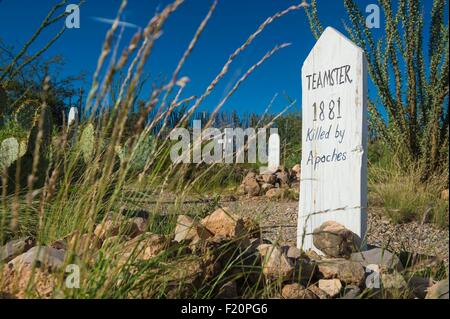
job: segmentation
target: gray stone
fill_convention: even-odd
[[[341,298],[339,299],[356,299],[360,296],[361,292],[361,289],[358,287],[353,285],[349,285],[345,287],[344,292],[344,296]]]
[[[231,281],[226,283],[219,289],[219,293],[216,295],[216,299],[234,299],[238,298],[237,285],[235,281]]]
[[[343,257],[348,258],[351,254],[357,247],[356,239],[356,235],[351,231],[347,229],[342,225],[336,222],[332,221],[327,221],[313,231],[313,240],[314,246],[325,254],[330,257],[336,258]]]
[[[15,257],[27,251],[32,247],[34,246],[35,242],[34,238],[30,237],[25,237],[17,240],[13,240],[9,242],[5,245],[0,247],[0,261],[7,262],[14,258]]]
[[[272,185],[276,183],[277,179],[278,178],[274,175],[272,174],[264,174],[260,177],[264,184],[265,183],[270,184]]]
[[[9,262],[8,265],[10,268],[19,269],[23,267],[33,267],[34,265],[39,268],[43,268],[53,270],[57,270],[61,268],[64,262],[65,254],[65,250],[59,250],[49,247],[41,246],[37,246],[32,248],[25,253],[18,256]]]
[[[393,269],[399,271],[403,271],[403,266],[399,258],[394,254],[384,249],[380,248],[376,248],[366,251],[358,252],[351,254],[350,260],[354,261],[359,262],[365,267],[372,264],[377,265],[384,267]]]
[[[318,272],[326,279],[338,278],[344,283],[349,284],[353,284],[359,286],[364,282],[365,276],[365,272],[363,267],[360,263],[341,259],[335,260],[317,261],[318,268]]]
[[[417,276],[412,276],[408,281],[407,279],[408,288],[411,290],[415,297],[422,299],[424,299],[425,298],[427,294],[427,290],[431,287],[432,283],[431,279]]]
[[[294,268],[291,262],[283,253],[281,249],[276,246],[267,244],[259,245],[257,249],[261,257],[263,273],[267,279],[274,281],[279,281],[283,282],[291,278],[294,272]]]

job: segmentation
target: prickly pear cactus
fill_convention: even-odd
[[[16,138],[12,137],[10,138],[4,139],[0,145],[0,170],[3,171],[3,169],[8,167],[17,160],[20,155],[20,147],[19,143]]]
[[[140,137],[133,149],[129,148],[127,143],[123,146],[118,146],[114,149],[117,155],[121,161],[131,156],[129,159],[129,166],[132,171],[141,171],[144,169],[145,165],[150,158],[155,148],[155,140],[152,135],[148,134]],[[133,155],[131,152],[134,150]]]
[[[95,129],[92,123],[90,123],[84,127],[80,136],[79,145],[83,158],[85,163],[89,163],[92,159],[94,154],[95,142]]]
[[[28,99],[23,102],[14,112],[14,118],[16,122],[20,124],[20,126],[27,130],[31,130],[34,125],[36,125],[36,122],[39,118],[40,110],[41,112],[40,106],[40,102],[36,100]]]
[[[132,157],[131,161],[132,169],[138,171],[144,170],[145,165],[150,158],[155,148],[155,142],[154,137],[150,134],[141,137],[135,147],[135,151]]]

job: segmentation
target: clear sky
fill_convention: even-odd
[[[266,52],[278,44],[289,42],[291,46],[279,52],[254,73],[242,86],[223,108],[228,111],[236,109],[239,113],[250,112],[262,113],[276,92],[280,95],[272,110],[273,114],[280,111],[289,103],[282,97],[284,93],[297,100],[300,109],[301,85],[300,72],[303,61],[315,43],[305,14],[302,10],[290,13],[273,24],[235,61],[228,75],[212,96],[205,101],[201,109],[206,110],[213,108],[227,92],[232,84],[254,63],[258,61]],[[217,8],[197,46],[180,74],[191,79],[185,95],[200,95],[222,67],[231,53],[246,40],[267,17],[300,1],[288,0],[220,0]],[[81,8],[81,28],[68,30],[58,42],[47,52],[47,56],[62,54],[67,62],[63,72],[67,75],[84,71],[88,73],[87,81],[90,82],[108,25],[94,18],[114,19],[121,0],[88,0]],[[187,0],[169,20],[160,39],[157,44],[146,72],[155,80],[162,77],[171,75],[197,28],[209,9],[212,0]],[[25,43],[36,29],[50,8],[58,0],[0,0],[0,37],[4,42],[15,46],[17,50]],[[124,15],[124,21],[143,27],[154,14],[156,10],[160,10],[171,1],[165,0],[130,0]],[[324,26],[332,26],[344,33],[342,20],[348,20],[342,1],[319,0],[319,14]],[[44,33],[31,51],[35,50],[44,44],[62,25],[57,25]],[[127,28],[123,35],[123,44],[127,43],[137,29]],[[359,0],[358,4],[363,9],[375,0]],[[431,1],[425,0],[425,11],[429,10]],[[369,86],[369,94],[374,95],[374,87]]]

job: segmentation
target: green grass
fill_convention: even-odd
[[[385,213],[394,223],[403,223],[412,221],[425,222],[430,222],[442,227],[448,227],[449,223],[449,210],[448,201],[441,199],[441,192],[448,187],[448,172],[446,171],[438,175],[432,176],[426,181],[421,180],[421,168],[418,164],[410,163],[406,168],[404,163],[399,163],[396,156],[380,145],[370,145],[369,150],[369,205],[382,206]]]

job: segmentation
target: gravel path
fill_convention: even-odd
[[[378,207],[369,208],[368,225],[368,244],[380,247],[384,247],[389,250],[396,252],[412,252],[425,255],[433,256],[437,256],[445,261],[448,266],[449,259],[449,231],[444,229],[438,228],[431,224],[423,224],[412,222],[399,225],[395,225],[382,215],[382,208]],[[255,218],[260,221],[264,231],[269,239],[278,239],[282,244],[296,244],[296,238],[298,203],[295,201],[271,201],[263,197],[253,199],[241,198],[234,202],[227,202],[222,205],[232,208],[235,212],[244,216],[249,216]]]
[[[449,262],[449,230],[436,227],[431,224],[414,222],[398,225],[393,224],[384,216],[382,207],[370,207],[368,219],[368,244],[379,247],[383,247],[395,253],[406,252],[430,256],[436,256],[445,261],[448,268]],[[225,200],[221,202],[222,206],[230,208],[239,215],[251,217],[260,222],[267,239],[276,240],[282,244],[296,245],[298,202],[293,200],[285,200],[281,201],[271,200],[265,197],[258,197],[252,198],[240,197],[236,200]],[[208,211],[208,205],[194,200],[194,202],[185,202],[179,207],[174,209],[172,205],[163,205],[162,211],[171,211],[178,214],[188,214],[194,211]],[[170,196],[166,199],[170,202],[172,198]],[[147,207],[139,205],[145,211]]]

